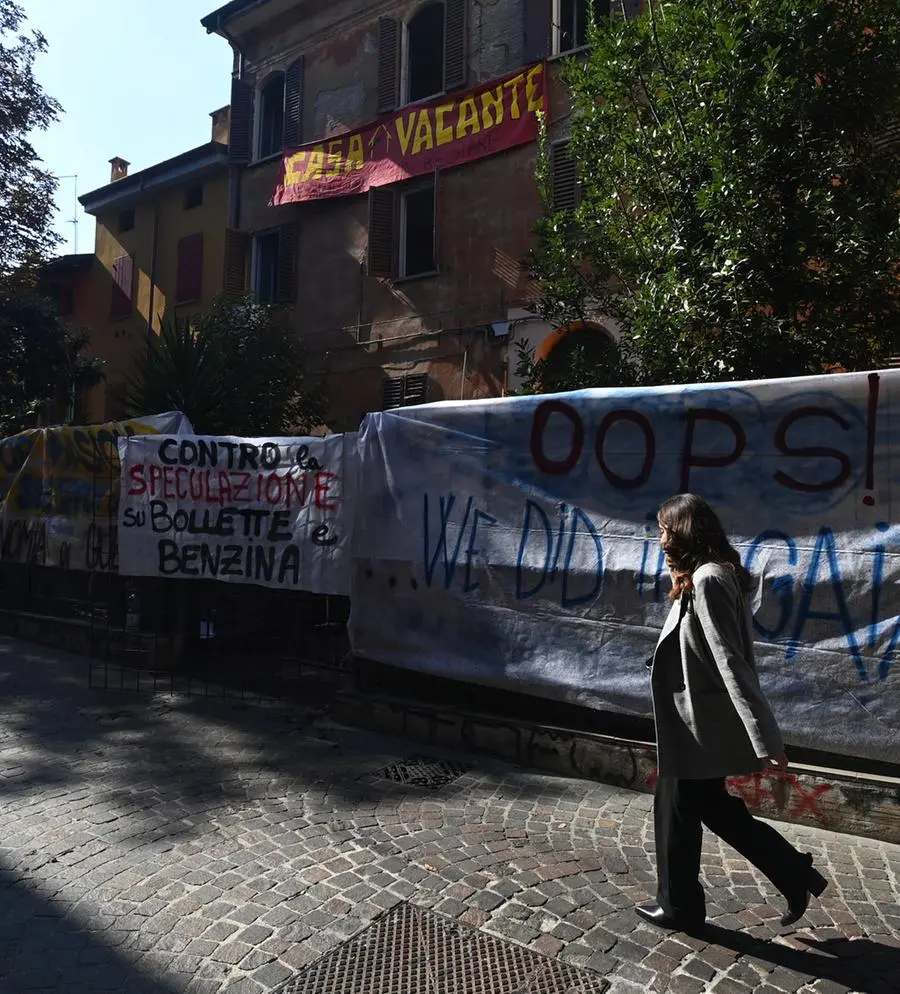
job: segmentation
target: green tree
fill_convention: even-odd
[[[0,437],[5,437],[36,425],[39,418],[52,404],[80,388],[94,385],[102,377],[101,366],[97,361],[85,358],[83,350],[88,341],[86,333],[70,334],[58,314],[56,303],[27,287],[0,282]]]
[[[30,140],[33,132],[45,130],[57,120],[61,108],[55,100],[45,94],[34,76],[35,59],[47,49],[46,38],[39,32],[24,33],[24,10],[11,0],[0,0],[0,220],[0,280],[8,280],[24,268],[31,268],[40,262],[59,240],[52,228],[54,213],[52,206],[57,183],[54,177],[45,170]]]
[[[538,224],[534,268],[541,289],[540,312],[557,323],[602,312],[618,320],[622,333],[617,374],[620,383],[676,383],[809,374],[834,366],[857,370],[879,364],[900,324],[900,154],[887,138],[900,121],[900,4],[895,0],[648,0],[648,13],[634,20],[614,19],[594,26],[589,54],[566,65],[563,75],[572,99],[570,151],[580,180],[576,207],[553,211],[553,156],[546,148],[538,174],[548,209]],[[602,370],[586,369],[582,386],[595,385]]]
[[[60,240],[53,230],[55,179],[44,169],[29,138],[33,133],[48,128],[58,117],[60,106],[43,92],[34,75],[35,59],[47,49],[46,40],[39,32],[25,33],[23,8],[9,0],[0,0],[0,437],[33,426],[50,405],[78,387],[93,385],[101,376],[99,364],[83,357],[88,335],[82,333],[70,334],[55,305],[37,290],[41,264]]]
[[[307,433],[321,425],[327,417],[327,404],[323,389],[309,380],[305,352],[298,336],[285,322],[278,308],[256,303],[250,298],[237,302],[220,298],[206,314],[192,320],[166,321],[159,336],[140,359],[129,392],[129,412],[136,416],[168,410],[180,410],[187,415],[198,433],[255,436]]]
[[[536,351],[526,338],[516,341],[516,375],[522,384],[517,393],[525,395],[540,393],[555,393],[581,389],[587,386],[597,387],[623,385],[631,378],[631,370],[623,361],[621,351],[603,335],[590,330],[568,334],[551,354],[550,359],[536,359]]]

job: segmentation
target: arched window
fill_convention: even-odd
[[[279,72],[271,77],[259,91],[257,119],[258,123],[257,134],[257,158],[261,159],[283,152],[285,113],[285,75]]]
[[[468,81],[467,11],[470,0],[426,0],[406,23],[391,17],[379,18],[378,114],[390,113],[399,106],[432,98],[464,87]]]
[[[404,102],[410,103],[422,100],[441,94],[445,86],[445,6],[443,2],[433,2],[419,9],[406,25],[405,40],[405,85]]]
[[[582,322],[575,322],[549,334],[537,351],[535,359],[543,364],[541,371],[541,384],[543,391],[547,393],[584,388],[586,381],[597,387],[618,385],[615,381],[617,350],[615,343],[607,331],[599,326]]]

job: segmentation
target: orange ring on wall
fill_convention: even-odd
[[[583,331],[595,331],[604,335],[611,342],[609,334],[605,329],[598,325],[578,320],[564,325],[549,333],[538,348],[535,355],[535,361],[545,361],[567,336],[573,333]]]

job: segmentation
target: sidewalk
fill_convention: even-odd
[[[639,925],[631,906],[653,895],[651,798],[599,784],[536,775],[476,757],[426,755],[438,764],[417,768],[403,762],[423,753],[418,746],[335,725],[313,713],[163,696],[113,694],[87,689],[85,661],[0,638],[0,989],[10,994],[128,992],[132,994],[270,991],[307,968],[393,908],[427,908],[495,938],[552,958],[543,962],[579,968],[559,990],[599,990],[598,977],[607,977],[611,994],[664,991],[686,994],[894,992],[900,989],[900,847],[809,829],[786,829],[834,883],[795,932],[778,928],[783,901],[739,857],[707,838],[703,855],[712,924],[701,939],[665,934]],[[385,778],[383,770],[401,779],[416,774],[441,782],[429,789]]]

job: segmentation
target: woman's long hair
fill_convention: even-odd
[[[703,564],[712,562],[727,566],[733,571],[740,588],[747,593],[752,587],[751,576],[741,563],[739,555],[730,542],[716,513],[706,501],[693,494],[680,494],[666,501],[659,509],[658,518],[660,525],[665,527],[667,534],[662,547],[673,578],[673,589],[670,596],[673,600],[693,589],[693,572]]]

